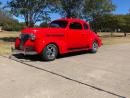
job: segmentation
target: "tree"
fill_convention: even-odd
[[[57,0],[57,8],[60,9],[56,11],[63,17],[65,17],[72,18],[70,17],[76,18],[77,16],[79,11],[79,7],[82,0]]]
[[[108,13],[114,10],[115,9],[115,5],[113,5],[111,0],[57,0],[58,2],[59,12],[61,16],[66,17],[82,18],[83,19],[90,17],[94,18],[98,16],[100,16],[104,14]]]
[[[111,32],[111,36],[112,34],[112,33],[116,31],[117,32],[124,32],[124,36],[126,36],[126,33],[130,32],[130,20],[129,22],[130,18],[130,15],[129,14],[125,15],[117,15],[109,14],[105,14],[103,15],[94,22],[92,22],[90,23],[91,27],[92,27],[97,31],[107,32]]]
[[[116,30],[114,29],[118,29],[118,21],[116,15],[110,14],[105,14],[97,18],[95,22],[92,22],[90,23],[91,25],[94,29],[96,31],[110,32],[112,32]]]
[[[24,28],[24,25],[18,22],[18,20],[13,19],[13,18],[9,13],[5,11],[1,11],[0,14],[0,27],[1,25],[3,30],[12,31],[18,31]]]
[[[49,26],[49,23],[44,22],[40,24],[40,28],[41,27],[45,28]]]
[[[8,7],[10,7],[12,14],[16,16],[17,17],[21,17],[25,19],[25,24],[26,22],[27,27],[33,27],[35,23],[40,22],[38,21],[43,21],[44,19],[47,20],[45,19],[50,19],[49,16],[50,11],[49,6],[52,6],[48,4],[50,3],[48,1],[50,0],[11,0],[11,1],[7,3]]]
[[[130,18],[130,14],[126,15],[123,15],[124,22],[124,26],[123,31],[126,32],[130,32],[130,20],[129,22]]]
[[[25,26],[17,21],[19,20],[17,20],[13,19],[13,16],[9,13],[10,12],[2,8],[4,7],[1,7],[0,9],[0,26],[2,26],[2,29],[10,31],[16,31],[20,30]],[[3,4],[1,3],[0,3],[1,6]]]
[[[110,17],[110,19],[108,18],[110,22],[111,16],[111,15],[109,17],[109,13],[110,15],[111,13],[111,11],[115,10],[116,6],[112,3],[112,0],[85,0],[83,4],[84,6],[82,10],[81,16],[82,15],[81,17],[85,19],[89,18],[89,17],[93,19],[91,20],[95,20],[91,22],[92,26],[94,31],[96,32],[100,30],[105,26],[107,26],[108,23],[108,21],[107,24],[103,23],[105,25],[103,26],[101,22],[103,21],[107,21],[102,18],[104,17],[105,18]],[[107,27],[107,29],[111,29],[109,28]],[[101,20],[102,19],[104,20]]]
[[[103,14],[107,14],[114,10],[115,10],[115,6],[112,2],[112,0],[84,0],[83,5],[84,6],[82,10],[84,11],[82,11],[83,15],[84,16],[81,16],[86,18],[87,16],[95,18],[98,17],[102,16]]]
[[[0,7],[2,4],[2,2],[0,2]]]
[[[1,8],[2,2],[0,2],[0,10],[1,12]]]

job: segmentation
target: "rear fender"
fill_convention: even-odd
[[[94,41],[97,41],[98,42],[98,46],[101,47],[102,43],[101,39],[96,37],[97,38],[91,38],[89,44],[90,49],[92,49],[92,45]]]
[[[92,49],[92,45],[94,41],[97,41],[98,42],[98,46],[101,47],[102,43],[101,39],[99,38],[97,34],[92,31],[91,31],[90,35],[89,39],[90,37],[89,41],[89,45],[90,49]]]

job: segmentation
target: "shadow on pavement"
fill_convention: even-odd
[[[41,55],[30,55],[16,54],[11,55],[18,59],[26,60],[33,61],[43,61],[42,59],[40,56]],[[81,55],[86,54],[93,54],[88,51],[79,51],[81,52],[76,52],[64,54],[62,55],[58,55],[57,59],[60,59],[70,57]],[[46,62],[48,61],[44,61],[45,62]]]
[[[4,38],[0,38],[0,41],[9,42],[15,42],[16,38],[17,37],[2,37]]]

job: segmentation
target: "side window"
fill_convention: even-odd
[[[87,30],[88,29],[88,25],[84,23],[84,29]]]
[[[80,23],[76,22],[72,22],[69,27],[71,29],[77,29],[81,30],[82,29],[82,25]]]

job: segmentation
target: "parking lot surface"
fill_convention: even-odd
[[[1,98],[124,98],[122,97],[130,98],[130,45],[128,42],[128,44],[110,45],[106,45],[102,46],[96,54],[88,53],[89,52],[80,53],[76,53],[70,54],[60,57],[54,61],[50,62],[45,62],[41,60],[38,56],[26,56],[28,57],[12,56],[11,59],[10,59],[0,56],[0,94]]]

